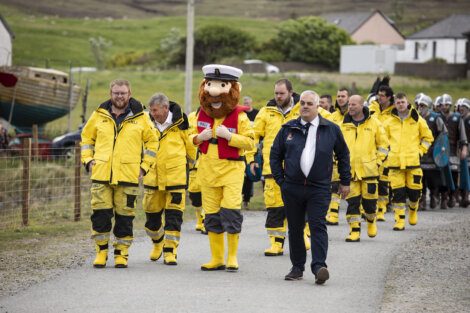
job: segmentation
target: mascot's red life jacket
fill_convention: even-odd
[[[218,154],[220,159],[240,159],[238,148],[229,146],[228,140],[218,137],[217,140],[218,150]],[[238,119],[239,113],[245,111],[249,110],[249,107],[237,105],[234,110],[227,115],[222,123],[231,133],[238,133]],[[197,124],[198,133],[201,133],[204,129],[208,128],[212,128],[214,124],[214,119],[208,115],[201,109],[198,115]],[[206,155],[210,142],[215,142],[214,137],[210,140],[205,141],[199,145],[199,150]]]

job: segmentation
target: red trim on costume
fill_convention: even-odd
[[[228,140],[218,137],[217,140],[218,150],[218,154],[220,159],[236,159],[240,157],[238,152],[238,148],[229,146]],[[234,110],[227,115],[222,123],[222,125],[226,126],[231,133],[238,133],[238,119],[239,113],[249,110],[249,107],[237,105]],[[204,110],[200,110],[197,121],[197,125],[198,133],[201,133],[204,129],[208,128],[212,128],[214,124],[214,119],[205,113]],[[202,153],[206,154],[209,146],[209,141],[205,141],[199,145],[199,149]]]

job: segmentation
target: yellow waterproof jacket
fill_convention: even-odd
[[[411,108],[407,117],[402,121],[398,115],[398,112],[395,107],[392,111],[391,117],[385,122],[384,127],[390,142],[390,149],[387,161],[388,167],[398,169],[416,168],[420,167],[420,157],[425,154],[431,145],[434,139],[431,131],[426,122],[418,113],[414,108]]]
[[[98,109],[94,111],[82,131],[81,138],[81,161],[85,165],[94,160],[95,164],[92,169],[92,173],[91,178],[94,182],[137,186],[139,182],[138,179],[141,167],[146,173],[154,165],[156,158],[156,153],[158,146],[158,141],[153,126],[145,113],[144,115],[142,104],[135,99],[131,98],[129,102],[130,112],[121,123],[118,128],[115,121],[109,111],[112,105],[110,100],[100,105]]]
[[[353,121],[350,115],[346,114],[341,126],[341,130],[350,152],[351,173],[353,180],[373,179],[379,177],[379,167],[384,159],[387,157],[389,144],[388,138],[382,125],[378,119],[370,115],[368,108],[366,107],[363,109],[365,120],[356,126]]]
[[[331,119],[329,120],[340,126],[343,121],[344,118],[347,113],[347,110],[343,115],[339,109],[336,109],[331,115]]]
[[[197,165],[198,159],[200,153],[199,150],[192,145],[193,149],[189,151],[188,149],[189,161],[189,168],[190,170],[195,169],[197,169]],[[193,128],[197,125],[196,119],[197,121],[197,114],[199,111],[199,109],[196,111],[191,112],[188,116],[189,127],[188,134],[192,134],[197,133],[197,128]]]
[[[292,107],[290,111],[285,114],[279,109],[274,101],[270,101],[265,107],[261,108],[255,119],[253,126],[254,134],[254,143],[256,147],[258,146],[260,141],[263,140],[262,152],[263,162],[263,166],[262,175],[266,176],[271,174],[270,162],[269,161],[271,147],[277,134],[284,123],[299,117],[300,105],[298,102]],[[247,163],[249,164],[254,161],[254,156],[256,153],[256,149],[248,152],[247,157]]]
[[[326,110],[319,106],[318,107],[318,113],[324,118],[328,120],[332,121],[332,113]]]
[[[197,180],[202,184],[212,187],[218,187],[244,181],[245,162],[239,160],[219,159],[218,145],[210,143],[208,147],[207,154],[200,153],[198,160]],[[233,133],[230,141],[228,142],[229,146],[237,148],[240,156],[245,156],[245,152],[253,149],[254,146],[253,141],[254,134],[248,118],[245,112],[241,111],[238,116],[238,126],[237,124],[238,133]],[[194,137],[198,136],[197,125],[197,117],[191,127],[193,131],[189,137],[191,143],[194,143]],[[222,124],[224,118],[214,119],[213,129],[213,138],[217,138],[215,134],[216,128]]]
[[[299,94],[294,93],[293,97],[295,105],[291,109],[291,110],[285,114],[278,108],[274,99],[270,100],[265,107],[261,108],[255,119],[253,124],[255,149],[247,152],[247,165],[254,161],[254,157],[257,151],[257,147],[262,139],[263,141],[262,155],[264,160],[263,165],[262,175],[266,176],[271,174],[271,170],[269,162],[270,150],[276,136],[282,125],[293,119],[295,119],[300,116],[300,106],[299,102],[300,98]],[[318,106],[318,113],[323,117],[331,121],[331,113]]]
[[[380,105],[377,100],[373,100],[370,104],[369,108],[370,114],[377,118],[382,124],[383,125],[386,121],[387,119],[391,117],[392,111],[395,107],[393,104],[390,105],[382,111]]]
[[[169,109],[172,114],[172,124],[161,133],[155,125],[155,131],[156,135],[159,139],[159,147],[157,153],[157,159],[156,166],[151,169],[144,179],[144,185],[146,188],[162,190],[174,190],[187,188],[187,177],[186,173],[188,161],[187,157],[192,158],[195,154],[195,147],[189,140],[188,134],[189,128],[188,118],[182,111],[179,105],[170,101],[170,105]],[[154,124],[153,118],[150,118]]]

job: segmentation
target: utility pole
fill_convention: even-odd
[[[188,115],[191,112],[192,96],[192,84],[193,70],[194,38],[194,0],[188,0],[187,13],[187,34],[186,49],[185,78],[185,110]]]

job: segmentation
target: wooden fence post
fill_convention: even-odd
[[[22,222],[23,226],[28,226],[29,220],[29,215],[30,193],[30,187],[31,183],[30,178],[31,153],[31,138],[25,138],[22,140],[23,154],[23,175],[22,186],[23,190],[22,205]]]
[[[33,137],[32,146],[32,156],[33,156],[35,161],[39,160],[38,159],[39,153],[39,141],[38,137],[39,137],[38,125],[36,124],[35,123],[32,127],[32,139]]]
[[[81,151],[79,141],[76,141],[75,146],[75,173],[74,188],[75,204],[74,217],[74,221],[79,221],[81,217]]]

